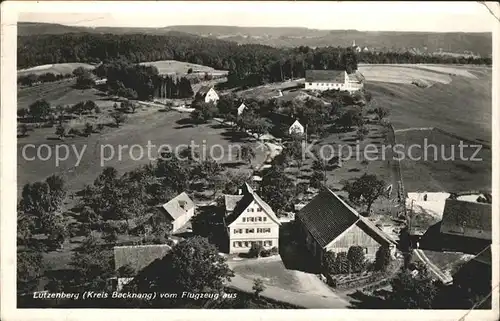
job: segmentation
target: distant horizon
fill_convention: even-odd
[[[96,29],[101,28],[126,29],[163,29],[175,27],[230,27],[256,29],[260,28],[283,29],[301,29],[323,31],[355,31],[359,32],[382,33],[386,32],[403,33],[492,33],[492,31],[429,31],[407,30],[378,30],[346,29],[327,29],[313,28],[302,26],[275,26],[267,25],[245,26],[232,25],[210,24],[181,24],[158,26],[121,26],[101,25],[97,26],[75,25],[53,22],[35,21],[18,21],[18,23],[48,24],[59,25],[67,27],[84,28]]]
[[[494,24],[498,22],[490,11],[498,11],[498,4],[473,2],[357,2],[311,2],[293,1],[279,2],[269,1],[256,3],[243,1],[231,2],[225,1],[213,2],[209,1],[165,2],[141,2],[129,1],[118,4],[111,2],[96,2],[91,5],[78,1],[62,3],[53,2],[43,2],[24,4],[11,2],[18,7],[18,21],[26,22],[50,23],[76,27],[143,28],[165,28],[175,26],[217,26],[251,28],[304,28],[314,30],[354,30],[366,32],[421,32],[444,33],[450,32],[477,33],[492,32]]]

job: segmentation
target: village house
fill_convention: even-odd
[[[444,247],[460,248],[469,253],[464,247],[470,247],[483,248],[491,243],[492,239],[492,209],[491,204],[475,201],[465,198],[458,197],[457,199],[448,198],[446,202],[440,227],[440,231]]]
[[[363,248],[367,259],[373,260],[378,249],[382,246],[387,246],[394,257],[397,244],[393,239],[376,226],[368,219],[362,216],[339,197],[329,189],[325,188],[295,215],[295,219],[299,227],[307,248],[315,259],[318,264],[322,263],[323,255],[327,252],[347,252],[351,246],[359,246]]]
[[[298,120],[294,120],[296,121],[290,126],[288,131],[289,133],[289,135],[303,135],[305,131],[304,127]]]
[[[239,190],[239,195],[225,195],[224,200],[225,210],[226,214],[224,219],[229,239],[229,253],[245,253],[249,251],[253,243],[257,243],[268,249],[279,246],[279,229],[281,224],[278,218],[269,205],[256,194],[249,184],[245,183]]]
[[[155,244],[153,245],[118,246],[113,247],[115,270],[118,276],[117,278],[113,279],[114,283],[113,287],[118,291],[121,291],[125,285],[131,282],[137,274],[157,260],[161,259],[170,252],[171,248],[168,244]]]
[[[198,91],[196,94],[195,99],[200,99],[204,101],[206,103],[212,103],[216,104],[218,102],[219,98],[218,94],[217,93],[212,86],[202,86]]]
[[[305,90],[316,90],[320,91],[333,90],[347,91],[351,93],[362,89],[364,85],[364,76],[358,71],[349,74],[344,70],[306,70],[305,81]]]
[[[237,108],[237,115],[240,116],[241,116],[246,108],[247,108],[245,104],[244,103],[240,103],[242,104]]]
[[[160,211],[166,214],[166,218],[170,223],[172,228],[171,232],[174,233],[187,223],[194,215],[195,209],[195,205],[194,203],[185,192],[183,192],[168,202],[160,206]]]

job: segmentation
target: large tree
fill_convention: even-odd
[[[29,107],[28,111],[30,116],[36,121],[40,121],[45,120],[48,115],[49,117],[49,115],[51,111],[51,107],[49,103],[46,100],[42,99],[43,100],[38,100],[31,104]]]
[[[272,167],[263,172],[261,186],[261,197],[272,207],[274,211],[286,210],[291,208],[293,199],[294,199],[296,190],[292,179],[287,176],[280,166],[272,166]]]
[[[37,251],[26,250],[22,251],[17,251],[17,293],[28,293],[35,290],[37,287],[41,277],[42,277],[42,256],[40,252]]]
[[[384,181],[379,179],[376,175],[369,174],[365,174],[358,178],[353,182],[349,182],[344,186],[344,190],[348,192],[349,196],[349,200],[366,205],[366,212],[370,213],[371,206],[372,206],[375,200],[384,195],[385,191],[385,185]]]
[[[136,283],[139,289],[151,289],[182,293],[183,291],[195,293],[204,292],[218,292],[223,290],[225,282],[229,281],[234,274],[227,264],[226,259],[219,254],[217,249],[214,245],[210,244],[206,238],[196,236],[185,240],[173,247],[171,252],[162,259],[143,271],[137,278]]]
[[[422,264],[418,264],[415,268],[413,272],[407,269],[403,269],[395,278],[391,280],[391,284],[392,290],[388,297],[388,302],[393,309],[431,309],[438,289],[429,272],[426,266]]]

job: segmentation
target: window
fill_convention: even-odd
[[[242,219],[242,222],[246,222],[246,218],[244,216]]]
[[[259,217],[257,218],[259,222],[262,222],[262,217]]]
[[[266,222],[267,221],[267,217],[263,217],[263,221]]]
[[[238,247],[242,247],[243,245],[244,244],[240,241],[238,241],[237,244]]]
[[[264,246],[272,246],[272,241],[264,241]]]
[[[238,247],[238,243],[240,242],[233,242],[233,247]]]
[[[249,217],[249,221],[251,222],[254,222],[254,217]]]
[[[246,229],[246,233],[254,233],[255,230],[252,228],[250,229]]]
[[[263,242],[264,241],[257,241],[258,244],[262,246]]]
[[[245,241],[244,243],[244,247],[249,247],[249,242]]]
[[[257,212],[262,212],[263,210],[260,206],[257,210]]]
[[[313,83],[309,83],[310,87],[312,84]]]

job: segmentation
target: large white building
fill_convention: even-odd
[[[267,203],[258,196],[248,184],[244,184],[240,190],[240,195],[225,195],[225,205],[226,215],[224,220],[229,238],[229,253],[245,253],[249,251],[253,243],[261,244],[266,249],[270,249],[279,246],[279,228],[281,224],[275,213]]]
[[[362,89],[364,85],[364,76],[360,72],[356,71],[350,74],[349,74],[344,70],[306,70],[305,83],[305,90],[317,90],[321,91],[330,90],[336,90],[354,92]]]

